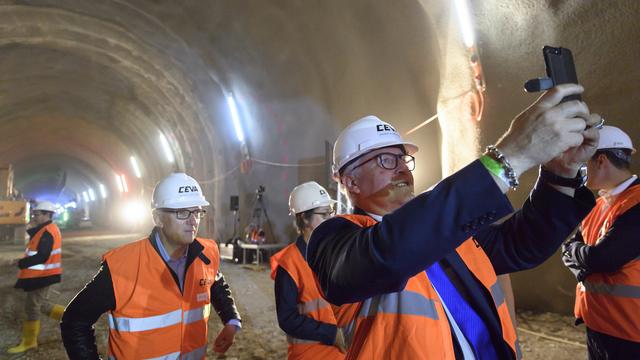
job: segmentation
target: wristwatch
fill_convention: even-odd
[[[566,187],[577,189],[585,184],[586,178],[583,174],[582,170],[578,171],[576,177],[572,178],[568,178],[559,176],[554,173],[547,170],[542,166],[540,166],[539,177],[542,181],[551,184]]]

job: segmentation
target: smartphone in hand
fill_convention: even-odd
[[[570,50],[566,48],[558,47],[544,46],[543,50],[543,54],[545,62],[547,75],[553,82],[553,86],[561,84],[570,83],[578,84],[578,81],[572,54]],[[581,100],[581,96],[577,94],[563,98],[562,102],[573,100]]]

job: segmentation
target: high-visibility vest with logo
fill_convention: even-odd
[[[210,312],[210,290],[219,268],[219,254],[217,246],[213,240],[197,239],[204,247],[203,254],[211,261],[207,265],[202,258],[197,258],[188,266],[184,279],[182,294],[168,267],[150,241],[146,238],[105,253],[104,259],[107,263],[111,275],[116,307],[108,314],[109,328],[109,359],[204,359],[207,345],[207,322]]]
[[[597,273],[587,276],[585,280],[577,285],[576,291],[575,316],[582,319],[589,328],[612,336],[640,343],[640,257],[627,263],[615,272],[609,273]],[[622,192],[609,204],[602,196],[598,199],[595,207],[583,221],[582,226],[582,235],[587,245],[594,246],[605,235],[618,217],[640,202],[640,185],[635,185]]]
[[[440,300],[424,270],[408,280],[404,289],[399,292],[382,294],[359,303],[333,306],[338,325],[343,328],[349,349],[346,359],[454,359],[455,355],[451,331],[447,316]],[[521,354],[516,334],[502,289],[489,258],[470,238],[460,245],[456,250],[471,273],[475,276],[491,295],[501,324],[503,340],[510,346],[515,358],[520,359]],[[339,215],[362,227],[370,227],[377,223],[372,217],[361,215]]]
[[[52,250],[49,257],[44,263],[31,266],[19,271],[18,278],[22,279],[33,278],[46,277],[54,275],[58,275],[62,273],[61,259],[62,255],[61,246],[62,248],[62,237],[59,229],[54,223],[50,223],[42,228],[32,236],[25,250],[24,258],[37,254],[40,241],[45,232],[49,232],[53,239],[53,243]]]
[[[291,277],[295,283],[298,290],[298,312],[303,315],[307,316],[321,322],[335,325],[336,321],[330,304],[323,298],[316,282],[316,279],[312,271],[294,242],[271,257],[271,277],[275,280],[276,271],[278,267],[282,267]],[[317,341],[295,338],[288,335],[287,340],[289,344],[288,349],[288,359],[323,360],[344,359],[344,354],[339,351],[337,347],[323,344]]]

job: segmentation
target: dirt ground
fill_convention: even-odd
[[[272,283],[266,266],[244,265],[222,262],[222,270],[233,289],[237,305],[243,317],[243,330],[236,336],[234,344],[224,357],[208,351],[207,359],[286,359],[286,342],[284,334],[278,327],[276,318]],[[62,345],[58,325],[48,318],[42,317],[42,327],[38,349],[16,356],[5,355],[6,349],[18,343],[23,315],[23,292],[14,289],[16,270],[8,264],[10,260],[22,256],[23,246],[0,244],[0,322],[0,359],[66,359],[66,354]],[[520,342],[524,359],[556,360],[586,358],[586,349],[584,345],[583,327],[575,328],[571,317],[548,313],[518,312],[518,325]],[[137,236],[90,235],[86,234],[68,234],[64,235],[63,256],[64,275],[62,284],[57,285],[51,299],[65,305],[93,276],[98,268],[101,254],[114,247],[140,237]],[[99,350],[102,355],[106,355],[107,329],[106,316],[102,316],[95,327]],[[221,328],[220,320],[215,315],[210,318],[210,344]]]

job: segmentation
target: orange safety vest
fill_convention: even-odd
[[[275,280],[276,271],[278,267],[282,267],[291,277],[295,283],[298,290],[298,310],[300,314],[307,316],[321,322],[335,325],[336,321],[331,306],[323,297],[317,285],[315,276],[294,242],[271,257],[271,277]],[[325,345],[317,341],[295,338],[291,336],[287,335],[288,347],[288,359],[323,360],[339,360],[344,359],[345,355],[339,351],[337,347]]]
[[[53,243],[52,250],[49,257],[44,263],[31,266],[31,267],[19,270],[18,279],[39,278],[62,274],[61,258],[62,254],[61,250],[62,244],[62,237],[59,228],[52,222],[36,232],[29,242],[25,251],[24,257],[28,257],[37,254],[38,245],[44,233],[49,232],[53,238]]]
[[[576,299],[574,311],[576,317],[581,318],[590,329],[616,337],[635,342],[640,342],[640,257],[626,263],[623,267],[612,273],[597,273],[587,276],[585,280],[578,284],[576,290]],[[635,185],[622,192],[609,204],[602,196],[598,199],[595,207],[583,221],[582,226],[582,235],[587,245],[594,246],[608,231],[618,217],[640,202],[640,185]]]
[[[109,359],[204,359],[207,345],[207,323],[210,312],[210,290],[219,269],[219,254],[217,246],[213,240],[205,239],[195,239],[204,246],[203,253],[210,261],[209,265],[197,257],[186,270],[182,294],[164,260],[151,243],[152,239],[146,238],[110,251],[103,256],[111,275],[116,307],[108,314],[109,328]]]
[[[444,309],[425,272],[421,272],[409,279],[404,289],[399,292],[382,294],[359,303],[333,306],[338,325],[343,328],[349,349],[346,359],[454,359],[455,355],[449,323]],[[456,250],[472,274],[476,277],[492,296],[501,325],[504,340],[512,349],[515,357],[521,359],[521,354],[516,334],[502,289],[489,258],[470,238],[460,245]],[[375,225],[377,221],[367,215],[339,215],[364,228]]]

